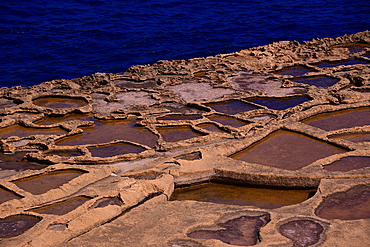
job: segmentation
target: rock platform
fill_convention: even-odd
[[[70,80],[55,80],[30,87],[0,88],[0,246],[159,246],[179,247],[230,246],[365,246],[369,244],[370,220],[370,32],[366,31],[333,39],[326,38],[303,42],[284,41],[227,54],[187,60],[159,61],[154,64],[133,66],[125,72],[116,74],[102,73]]]

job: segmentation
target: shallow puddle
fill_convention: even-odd
[[[25,215],[19,214],[21,215],[15,215],[0,219],[0,239],[3,238],[9,238],[14,237],[20,235],[31,228],[38,223],[41,219],[38,217],[30,215]]]
[[[357,133],[353,134],[348,134],[334,135],[329,138],[338,138],[347,140],[353,142],[357,143],[358,142],[370,142],[370,133]]]
[[[339,66],[344,65],[348,66],[348,65],[365,64],[369,64],[365,61],[355,60],[342,60],[333,62],[328,61],[324,62],[314,65],[320,68],[327,68]]]
[[[50,108],[77,108],[88,105],[86,101],[78,98],[62,97],[44,97],[33,100],[33,103],[36,105],[45,107]]]
[[[346,128],[350,128],[358,126],[370,125],[370,107],[365,107],[363,108],[351,109],[347,110],[335,111],[337,112],[319,114],[315,116],[309,118],[302,121],[302,123],[329,131],[341,129]]]
[[[203,116],[195,115],[184,115],[180,116],[178,115],[174,115],[172,116],[168,116],[159,118],[158,120],[166,120],[177,121],[182,120],[186,121],[193,120],[201,119],[202,117]]]
[[[212,121],[217,122],[223,125],[226,125],[237,128],[244,126],[247,124],[248,124],[248,122],[244,122],[240,120],[237,119],[224,116],[209,116],[211,117],[207,117]]]
[[[217,125],[213,124],[201,124],[197,125],[197,127],[210,131],[215,132],[224,132],[224,131],[220,129]]]
[[[107,143],[116,140],[124,140],[146,145],[150,147],[154,147],[157,142],[157,137],[147,129],[143,127],[136,125],[136,121],[122,120],[99,121],[95,120],[94,123],[95,123],[93,127],[83,127],[84,133],[64,138],[58,141],[57,140],[57,145],[66,146],[70,146],[92,144]]]
[[[48,165],[43,164],[39,164],[34,162],[29,162],[22,158],[29,152],[17,152],[8,154],[0,153],[0,174],[1,174],[1,170],[10,170],[21,171],[29,169],[32,170],[39,170],[44,168]],[[1,175],[0,176],[1,179]]]
[[[198,160],[202,159],[202,153],[200,151],[197,151],[193,152],[184,154],[174,157],[176,159],[181,159],[190,161],[194,160]]]
[[[7,138],[13,136],[17,136],[21,138],[26,137],[37,135],[58,135],[67,134],[67,132],[62,129],[57,127],[53,128],[43,129],[45,128],[35,128],[25,127],[18,125],[13,125],[8,127],[2,128],[0,130],[0,137],[3,138]]]
[[[370,218],[370,184],[364,185],[356,186],[344,192],[340,192],[332,194],[324,198],[320,205],[316,208],[315,213],[318,216],[325,219],[357,220],[358,219],[366,219]]]
[[[279,226],[279,232],[284,236],[290,239],[294,242],[294,246],[300,247],[304,247],[313,245],[319,242],[321,238],[321,235],[324,231],[324,227],[320,224],[312,220],[304,219],[298,220],[293,220],[283,224]]]
[[[11,191],[1,186],[0,187],[0,204],[10,200],[17,199],[23,198],[22,197]]]
[[[266,213],[259,216],[244,216],[229,220],[223,223],[217,223],[217,227],[213,227],[220,230],[209,230],[211,229],[198,230],[191,232],[187,235],[192,238],[201,239],[217,239],[227,244],[241,246],[245,246],[256,245],[260,241],[259,234],[260,229],[267,224],[270,220],[270,214]]]
[[[314,76],[312,77],[305,77],[293,79],[292,81],[299,83],[302,83],[319,87],[328,87],[332,86],[338,82],[338,80],[331,77],[325,76]]]
[[[243,112],[259,109],[254,106],[244,103],[240,101],[230,101],[228,102],[216,103],[206,104],[206,106],[207,106],[218,112],[231,115],[237,114]]]
[[[276,118],[276,117],[277,116],[268,114],[264,114],[262,115],[258,115],[250,117],[249,119],[255,120],[259,121],[257,120],[266,120]]]
[[[65,215],[83,204],[87,201],[91,199],[91,198],[83,196],[79,196],[68,200],[50,205],[43,207],[31,210],[31,211],[36,212],[42,214]]]
[[[59,187],[77,177],[87,172],[80,170],[59,170],[61,171],[56,171],[39,175],[23,178],[18,180],[12,181],[14,183],[20,188],[33,194],[36,195],[42,194],[48,191]]]
[[[81,156],[81,153],[77,151],[61,150],[54,150],[56,151],[52,151],[44,153],[46,155],[50,155],[48,156],[55,155],[67,157],[70,157]]]
[[[305,67],[301,66],[296,66],[292,67],[289,67],[275,73],[282,75],[289,75],[296,76],[294,77],[300,76],[309,72],[313,72],[313,70],[311,70]]]
[[[120,206],[124,205],[124,203],[120,198],[116,197],[106,197],[101,199],[100,199],[96,201],[96,203],[90,208],[102,208],[111,205],[115,205]]]
[[[307,101],[309,101],[309,99],[305,97],[299,96],[299,97],[279,98],[262,98],[250,99],[250,101],[256,104],[267,107],[274,110],[284,110],[298,105]]]
[[[42,118],[42,119],[35,122],[35,124],[42,125],[47,125],[59,123],[67,121],[77,120],[84,121],[94,121],[94,119],[92,115],[88,114],[67,114],[64,116],[46,116]]]
[[[229,157],[244,161],[278,168],[288,170],[298,170],[310,164],[315,161],[328,156],[340,153],[347,151],[301,134],[280,130],[271,134],[262,140],[239,152]]]
[[[363,168],[368,167],[370,166],[370,157],[346,157],[329,165],[324,166],[324,170],[333,171],[347,172],[348,171],[355,170]]]
[[[103,147],[89,148],[88,148],[91,153],[92,157],[111,157],[119,155],[122,155],[130,153],[139,153],[145,151],[145,149],[139,146],[134,145],[126,143],[121,143],[119,144],[115,144]]]
[[[348,50],[352,53],[356,53],[362,51],[364,48],[369,47],[369,44],[357,43],[353,43],[351,44],[341,45],[337,45],[330,48],[348,48]]]
[[[192,200],[210,202],[222,204],[250,206],[254,206],[267,209],[277,208],[288,205],[297,204],[306,200],[317,191],[313,189],[301,189],[303,190],[294,189],[272,188],[239,186],[235,185],[214,183],[204,183],[197,185],[175,189],[174,193],[172,195],[170,200]]]
[[[203,134],[193,131],[189,126],[173,126],[169,127],[159,127],[157,128],[164,140],[164,141],[169,142],[175,142],[192,138],[202,136]]]
[[[54,224],[52,224],[48,226],[47,230],[56,231],[63,231],[67,229],[68,228],[68,224],[58,223]]]

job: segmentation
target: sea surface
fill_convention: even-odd
[[[160,60],[186,59],[233,52],[282,40],[293,40],[302,41],[328,37],[334,38],[341,35],[370,30],[370,1],[358,0],[274,0],[253,0],[249,1],[213,0],[104,0],[8,0],[0,2],[0,85],[9,87],[19,85],[28,86],[55,79],[70,79],[90,75],[96,72],[107,72],[114,73],[123,72],[133,65],[153,63]]]

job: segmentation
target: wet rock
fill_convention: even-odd
[[[168,245],[170,247],[205,247],[204,245],[200,244],[200,243],[193,240],[185,240],[177,239],[179,240],[174,240],[169,242]]]
[[[220,240],[225,243],[232,245],[243,246],[247,246],[256,245],[260,241],[259,232],[260,228],[267,224],[270,221],[268,213],[260,216],[244,216],[227,221],[223,223],[216,224],[223,229],[217,230],[197,230],[192,232],[187,235],[190,237],[200,239],[216,239]]]
[[[282,88],[283,81],[275,78],[271,78],[270,76],[266,75],[255,74],[243,72],[236,76],[229,79],[233,87],[237,90],[260,90],[264,92],[268,96],[285,96],[295,94],[302,94],[306,92],[305,88],[299,87]]]
[[[231,89],[221,88],[216,88],[212,87],[210,83],[184,83],[186,84],[181,84],[173,86],[166,87],[166,89],[175,91],[185,102],[191,102],[197,100],[210,100],[220,98],[224,96],[224,95],[231,94],[235,93],[235,91]]]
[[[198,160],[202,158],[202,155],[200,151],[196,151],[196,152],[189,153],[180,155],[173,158],[177,159],[190,160],[188,161],[194,160]]]
[[[53,225],[49,225],[47,229],[47,230],[56,231],[63,231],[68,228],[68,225],[66,224],[51,224]]]
[[[296,220],[292,220],[280,225],[279,228],[279,232],[284,236],[292,240],[295,246],[304,247],[310,246],[319,243],[325,230],[321,224],[316,221],[308,219],[298,219]]]
[[[89,209],[94,208],[102,208],[111,205],[115,205],[120,206],[124,205],[124,202],[118,197],[104,197],[106,198],[102,198],[96,201],[95,204]]]

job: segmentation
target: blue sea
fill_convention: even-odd
[[[123,72],[133,65],[154,63],[159,60],[186,59],[233,52],[282,40],[293,40],[302,41],[316,38],[333,37],[364,31],[370,29],[370,0],[287,0],[283,1],[261,0],[242,1],[222,0],[127,0],[73,0],[4,0],[0,4],[0,85],[9,87],[19,85],[28,86],[55,79],[70,79],[90,75],[96,72],[105,72],[114,73]]]

